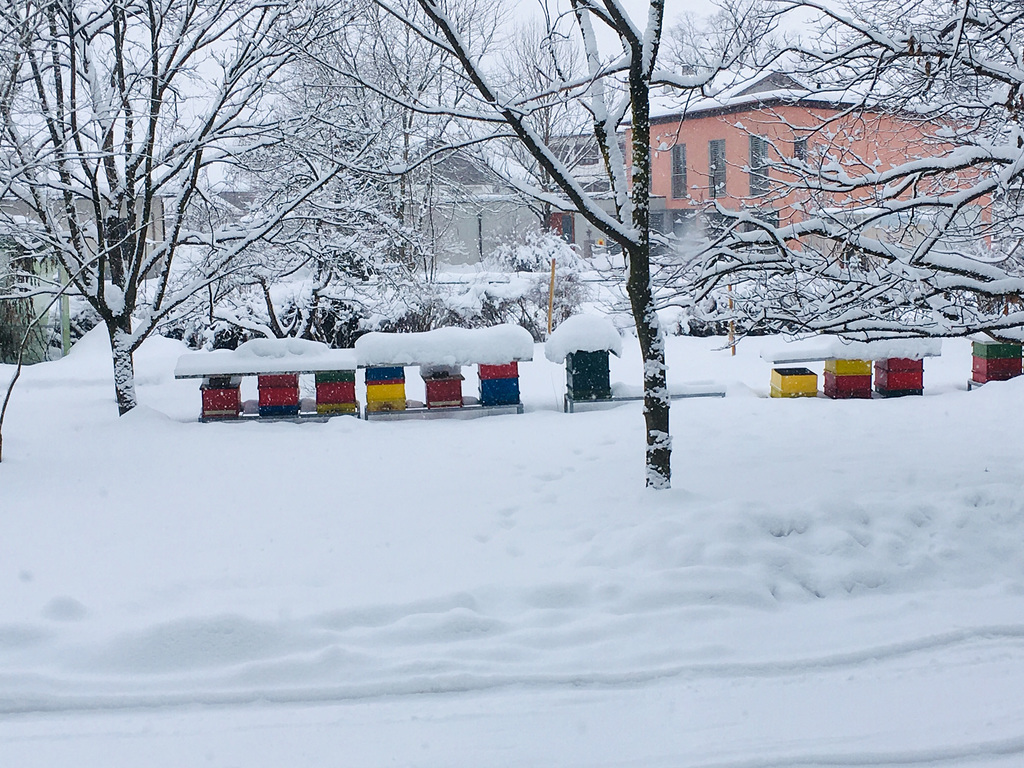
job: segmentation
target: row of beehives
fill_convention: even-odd
[[[300,399],[299,374],[258,374],[258,412],[261,417],[297,416],[304,407],[313,410]],[[314,374],[316,386],[315,412],[320,415],[355,414],[359,411],[354,370],[319,371]],[[375,366],[365,368],[366,411],[398,411],[407,409],[405,369],[401,366]],[[240,392],[241,376],[211,376],[204,379],[201,387],[203,402],[203,420],[237,418],[244,410]],[[484,406],[517,405],[520,401],[518,365],[514,362],[504,365],[479,365],[479,403]],[[419,369],[426,387],[426,408],[462,407],[465,401],[462,391],[463,377],[459,366],[424,366]]]
[[[982,341],[974,341],[972,347],[972,376],[969,384],[979,385],[992,381],[1004,381],[1022,374],[1022,346],[1018,344]],[[832,359],[825,362],[823,391],[826,396],[834,399],[847,398],[872,398],[872,361]],[[874,362],[874,391],[884,397],[894,397],[923,394],[923,361],[903,358],[889,358]],[[773,368],[771,379],[771,397],[812,397],[817,395],[817,376],[807,368]]]
[[[569,396],[577,400],[600,400],[611,398],[608,351],[572,353],[566,357],[566,377]],[[300,395],[298,374],[258,374],[258,414],[263,417],[286,417],[312,412],[311,405],[303,403]],[[364,369],[366,408],[368,412],[403,411],[411,406],[406,394],[405,368],[401,366],[371,366]],[[355,414],[359,412],[354,370],[315,372],[316,388],[315,411],[319,415]],[[478,365],[478,404],[484,407],[520,405],[519,364],[512,362],[504,365]],[[435,409],[464,407],[468,400],[462,391],[464,378],[460,366],[420,366],[427,401],[416,406]],[[208,376],[201,386],[203,401],[202,419],[209,420],[238,418],[243,412],[239,376]]]

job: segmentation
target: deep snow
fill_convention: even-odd
[[[171,378],[182,345],[151,338],[136,355],[141,408],[118,420],[105,338],[92,333],[64,360],[27,369],[11,403],[0,474],[0,766],[566,766],[1018,766],[1024,763],[1024,378],[965,392],[971,357],[967,341],[945,340],[942,356],[925,361],[925,397],[868,401],[768,400],[769,368],[758,354],[776,339],[744,340],[732,358],[717,339],[669,339],[670,384],[712,379],[727,384],[728,397],[673,402],[674,490],[644,491],[641,404],[570,415],[561,413],[563,373],[539,352],[520,367],[526,414],[462,421],[200,424],[198,383]],[[635,341],[612,363],[613,379],[639,385],[640,363]],[[423,399],[411,370],[408,396]]]

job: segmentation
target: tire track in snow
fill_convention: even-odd
[[[1024,755],[1024,734],[1004,739],[917,750],[901,750],[870,752],[799,754],[782,757],[744,758],[734,761],[692,764],[684,764],[679,768],[874,768],[912,766],[971,765],[984,760],[1005,758]]]
[[[408,696],[463,694],[513,688],[534,689],[591,689],[636,687],[674,680],[759,679],[780,678],[882,664],[924,652],[951,650],[970,645],[982,646],[1024,639],[1024,625],[1002,625],[960,629],[912,640],[843,653],[781,661],[685,664],[610,672],[516,673],[479,674],[455,670],[337,685],[239,689],[175,691],[155,693],[37,693],[31,687],[57,690],[71,686],[72,681],[44,675],[0,675],[0,716],[66,712],[122,711],[133,709],[158,709],[197,706],[233,707],[266,704],[301,704],[314,705]],[[19,682],[22,691],[3,691],[4,683]],[[172,682],[162,676],[159,683]]]

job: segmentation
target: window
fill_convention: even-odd
[[[725,139],[709,140],[709,194],[711,198],[724,197],[726,192]]]
[[[678,144],[672,147],[671,154],[671,194],[672,198],[679,199],[685,198],[687,194],[686,190],[687,186],[686,163],[686,148],[685,144]]]
[[[655,212],[651,211],[649,215],[649,227],[651,232],[664,233],[665,229],[665,216],[664,212]]]
[[[561,236],[566,242],[571,244],[575,243],[574,218],[572,213],[561,213]]]
[[[767,194],[769,190],[768,163],[768,142],[763,138],[751,135],[749,139],[749,166],[750,196],[759,196]]]
[[[796,138],[794,142],[794,158],[799,161],[806,162],[808,154],[808,141],[806,137]]]

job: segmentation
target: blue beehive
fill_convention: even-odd
[[[485,406],[496,405],[517,405],[520,401],[519,378],[503,378],[501,379],[480,379],[480,403]]]

